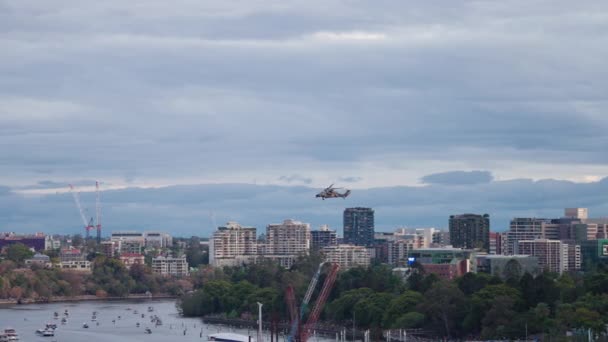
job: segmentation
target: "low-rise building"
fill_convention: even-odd
[[[538,275],[541,271],[539,264],[538,258],[534,256],[524,255],[487,255],[477,255],[476,260],[477,272],[488,273],[500,277],[504,279],[516,273],[520,276],[526,273],[529,273],[534,276]]]
[[[63,262],[76,261],[80,261],[85,259],[85,255],[84,254],[80,249],[76,248],[65,248],[60,251],[60,261]]]
[[[91,270],[91,262],[87,260],[71,260],[69,261],[62,261],[57,265],[55,265],[63,270],[65,270],[83,272],[90,272]]]
[[[144,255],[136,253],[122,253],[119,258],[123,263],[127,269],[130,269],[132,265],[138,264],[142,265],[146,262],[145,261]]]
[[[51,264],[50,257],[46,255],[38,253],[36,253],[32,258],[28,259],[25,260],[25,264],[30,266],[34,264],[41,265],[39,266],[47,267],[51,266]]]
[[[440,277],[446,279],[453,279],[454,277],[461,276],[468,272],[475,270],[475,252],[471,250],[467,250],[449,247],[443,247],[441,248],[431,248],[415,249],[409,252],[408,263],[412,264],[416,262],[420,264],[427,273],[435,273]]]
[[[342,269],[346,269],[354,267],[369,267],[371,260],[371,255],[369,250],[363,246],[358,246],[345,244],[341,244],[336,246],[331,246],[323,248],[322,251],[326,261],[339,264]]]
[[[187,276],[189,272],[189,267],[185,256],[175,258],[173,257],[168,257],[160,256],[152,259],[152,271],[157,274],[165,276]]]
[[[14,244],[20,243],[36,251],[41,251],[45,250],[46,244],[46,238],[45,234],[41,233],[37,233],[32,235],[19,235],[13,232],[8,233],[0,233],[0,250],[7,246]]]

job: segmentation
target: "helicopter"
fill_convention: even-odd
[[[332,184],[316,195],[316,198],[321,198],[324,200],[327,198],[341,198],[346,199],[344,198],[348,197],[351,192],[351,190],[346,189],[346,191],[342,193],[341,193],[335,190],[339,189],[343,189],[341,188],[334,188],[333,185],[335,184]]]

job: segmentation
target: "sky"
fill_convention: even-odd
[[[78,186],[88,215],[95,206],[90,192],[96,180],[101,181],[105,229],[161,229],[179,235],[208,235],[216,224],[232,219],[262,230],[265,225],[291,218],[341,229],[342,209],[352,206],[373,206],[378,229],[391,230],[397,227],[447,227],[448,215],[466,212],[489,213],[496,230],[504,230],[513,216],[560,216],[564,207],[590,207],[591,216],[608,216],[607,178],[608,174],[608,3],[604,1],[525,0],[501,1],[307,1],[93,0],[0,0],[0,231],[74,233],[82,230],[80,219],[66,184]],[[331,182],[354,190],[348,200],[317,201],[313,195]]]

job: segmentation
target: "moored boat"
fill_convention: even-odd
[[[233,333],[215,333],[217,334],[212,334],[208,336],[208,341],[212,341],[233,342],[252,342],[253,340],[250,336]]]
[[[8,341],[15,341],[19,340],[19,336],[14,328],[6,328],[4,331],[4,333],[7,337]]]

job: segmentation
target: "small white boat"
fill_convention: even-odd
[[[14,328],[8,328],[4,330],[4,335],[6,335],[9,342],[10,341],[15,341],[19,340],[19,336]]]
[[[89,325],[86,323],[84,323],[82,327],[85,328],[89,328]]]
[[[249,336],[239,334],[231,333],[215,333],[217,334],[212,334],[208,336],[208,341],[212,341],[233,342],[253,342],[254,340]]]
[[[44,329],[39,329],[35,332],[38,334],[45,337],[50,337],[54,336],[54,330],[52,329],[46,328]]]

